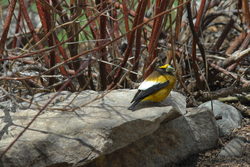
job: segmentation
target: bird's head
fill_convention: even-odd
[[[172,74],[172,73],[174,69],[171,65],[167,64],[163,64],[165,65],[161,65],[157,66],[156,70],[161,73],[167,73]]]

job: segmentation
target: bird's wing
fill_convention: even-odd
[[[153,86],[158,84],[157,79],[158,76],[159,78],[159,73],[155,71],[149,75],[142,83],[138,88],[138,90],[136,94],[134,96],[131,102],[131,103],[135,101],[135,100],[142,90],[145,90]]]
[[[135,101],[140,100],[140,101],[144,99],[146,97],[159,90],[165,87],[169,84],[169,80],[165,81],[167,82],[159,83],[155,84],[149,88],[144,90],[139,91],[141,90],[139,90],[136,95],[132,101],[132,102]]]
[[[138,90],[146,90],[153,86],[160,84],[158,83],[160,82],[150,81],[143,81],[142,83],[138,88]]]
[[[153,86],[158,84],[159,82],[158,80],[160,76],[159,72],[155,71],[149,75],[142,83],[139,87],[138,90],[145,90]]]

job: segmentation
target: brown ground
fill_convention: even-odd
[[[250,139],[250,118],[244,118],[240,126],[234,130],[230,136],[221,138],[220,139],[217,149],[209,150],[203,153],[201,153],[191,156],[187,159],[178,164],[171,166],[174,167],[202,167],[206,166],[217,167],[250,167],[250,143],[249,145]],[[244,136],[247,141],[247,142],[244,148],[240,157],[236,157],[231,159],[227,159],[219,160],[216,158],[217,156],[226,144],[230,142],[231,140],[239,135]]]

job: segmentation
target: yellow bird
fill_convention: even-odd
[[[131,103],[133,102],[133,104],[127,109],[132,110],[139,102],[149,100],[152,102],[159,102],[165,99],[169,94],[172,89],[176,83],[176,78],[172,72],[173,72],[173,67],[170,66],[172,65],[166,64],[165,65],[161,65],[157,67],[155,71],[148,76],[142,83],[139,87],[137,92],[134,97]]]

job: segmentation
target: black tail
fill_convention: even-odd
[[[140,99],[141,100],[137,100],[127,109],[131,110],[142,100]]]

